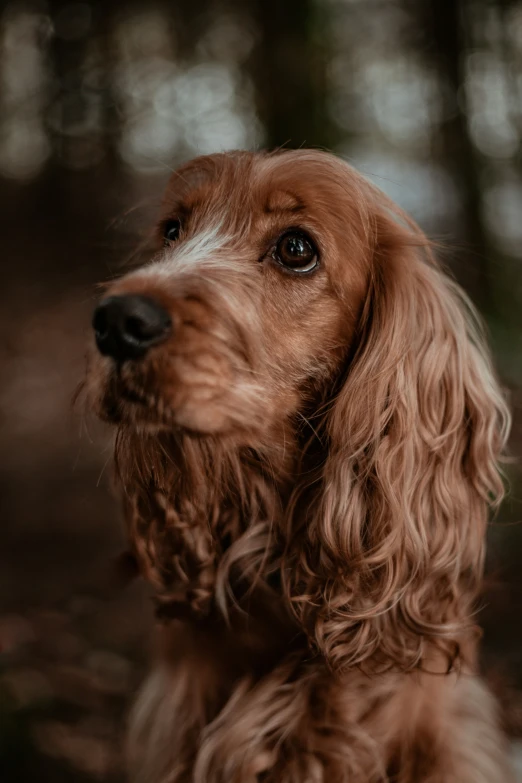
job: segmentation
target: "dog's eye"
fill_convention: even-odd
[[[301,232],[291,232],[284,235],[279,241],[274,252],[274,257],[279,263],[295,272],[301,273],[313,271],[318,263],[318,255],[317,250],[311,239]]]
[[[172,242],[176,241],[179,237],[181,229],[181,222],[177,219],[172,219],[167,221],[164,225],[164,229],[163,234],[165,242]]]

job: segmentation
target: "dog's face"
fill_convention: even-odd
[[[94,314],[94,331],[98,350],[92,352],[87,384],[94,406],[103,418],[148,430],[180,427],[201,434],[272,430],[297,411],[333,379],[349,349],[366,287],[368,270],[364,228],[369,216],[361,212],[366,201],[357,197],[358,180],[349,167],[325,153],[305,151],[263,155],[236,153],[199,158],[182,167],[169,182],[156,232],[156,250],[150,263],[113,283]]]

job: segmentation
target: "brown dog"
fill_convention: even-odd
[[[154,586],[161,617],[161,656],[134,709],[128,749],[131,779],[144,783],[500,783],[511,780],[493,699],[475,673],[476,631],[471,617],[482,574],[488,505],[498,503],[503,491],[497,465],[510,420],[474,312],[456,285],[436,265],[427,239],[409,218],[344,162],[326,153],[302,150],[263,154],[241,152],[198,158],[175,172],[167,188],[152,262],[114,282],[94,314],[97,352],[93,350],[85,388],[97,412],[117,426],[115,454],[131,542],[141,570]]]

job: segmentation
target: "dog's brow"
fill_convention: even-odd
[[[290,213],[294,214],[305,209],[304,203],[293,193],[286,191],[277,191],[270,193],[265,204],[264,211],[269,214],[278,213]]]

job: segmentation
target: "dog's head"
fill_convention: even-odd
[[[381,193],[346,164],[328,153],[304,150],[271,154],[230,153],[197,159],[175,172],[168,186],[156,234],[157,249],[150,263],[114,282],[94,313],[94,345],[86,388],[100,415],[149,440],[176,431],[215,441],[227,438],[250,448],[275,443],[294,488],[280,526],[283,590],[299,621],[333,665],[360,662],[381,651],[385,658],[413,666],[422,658],[423,639],[436,639],[450,654],[461,625],[466,621],[482,567],[484,532],[488,503],[503,494],[496,463],[506,435],[508,418],[472,308],[456,286],[438,269],[424,234]],[[184,547],[199,518],[215,518],[196,501],[202,491],[210,498],[211,472],[222,470],[218,459],[207,465],[189,499],[171,515],[184,537],[175,546]],[[235,489],[238,507],[263,510],[265,523],[272,526],[275,506],[265,502],[278,467],[272,461],[264,470],[264,489],[238,478]],[[218,562],[225,546],[205,521],[205,564]],[[307,464],[304,443],[296,434],[304,417],[317,437],[313,464]],[[250,521],[242,520],[231,537],[239,541]],[[150,562],[159,559],[157,539],[147,550]],[[224,496],[216,491],[208,501],[217,509]],[[169,559],[169,544],[161,537],[165,561]],[[243,545],[252,561],[256,547]],[[157,471],[148,484],[158,485]]]
[[[92,364],[91,393],[101,416],[147,429],[181,427],[202,434],[236,431],[248,434],[272,431],[321,389],[342,364],[355,331],[369,277],[368,257],[373,218],[369,201],[369,187],[347,167],[329,155],[313,152],[291,152],[270,156],[241,153],[200,158],[182,167],[170,179],[156,231],[156,253],[149,264],[114,283],[94,314],[95,339],[100,353]]]

